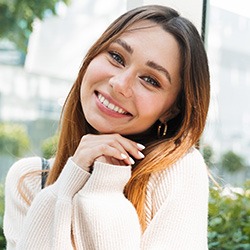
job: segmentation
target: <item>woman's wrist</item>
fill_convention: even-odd
[[[88,179],[90,175],[91,174],[87,172],[77,165],[72,161],[72,157],[70,157],[67,162],[57,180],[53,185],[58,196],[58,197],[62,198],[71,199],[84,185]]]
[[[93,171],[88,181],[85,185],[84,188],[78,193],[86,195],[88,193],[95,193],[100,192],[98,193],[114,192],[123,193],[124,188],[131,176],[131,166],[122,166],[99,162],[95,161],[97,162],[94,162]]]
[[[81,164],[79,163],[75,156],[73,156],[69,158],[75,166],[76,166],[82,169],[87,172],[90,172],[90,166],[87,165],[89,164],[82,164],[84,163]]]

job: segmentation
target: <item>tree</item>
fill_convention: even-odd
[[[245,168],[246,166],[245,162],[243,158],[232,151],[230,150],[222,155],[221,160],[221,164],[222,168],[231,173],[233,173],[241,170]]]
[[[0,124],[0,154],[3,155],[11,155],[17,157],[21,157],[28,150],[30,145],[30,141],[25,127],[23,125],[17,124]]]
[[[208,167],[212,167],[213,166],[212,159],[214,153],[212,147],[208,145],[204,146],[204,147],[202,151],[205,162],[206,163]]]
[[[48,159],[54,156],[55,156],[56,151],[57,149],[58,139],[59,139],[57,134],[44,140],[41,147],[43,156],[44,158]]]
[[[43,20],[45,16],[56,14],[56,7],[59,2],[63,2],[67,4],[71,1],[69,0],[44,0],[40,1],[34,0],[18,0],[14,1],[8,0],[0,0],[0,39],[6,39],[14,43],[18,49],[26,53],[27,49],[28,40],[31,33],[33,29],[32,24],[36,18]]]

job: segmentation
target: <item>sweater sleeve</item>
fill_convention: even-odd
[[[137,214],[135,209],[131,203],[124,197],[123,190],[125,185],[129,179],[131,174],[131,168],[127,166],[117,166],[96,162],[95,162],[92,174],[88,181],[83,188],[74,198],[74,208],[75,222],[73,230],[76,232],[77,249],[85,249],[106,250],[117,249],[121,250],[134,249],[140,249],[141,232]]]
[[[72,200],[75,193],[79,191],[88,179],[90,174],[77,166],[69,159],[56,182],[52,185],[47,187],[40,191],[41,175],[36,175],[41,168],[40,160],[37,156],[33,158],[27,158],[19,161],[12,166],[6,178],[5,191],[4,233],[7,240],[7,249],[28,249],[26,250],[41,249],[45,250],[54,249],[72,249],[71,242],[71,222]],[[31,201],[30,205],[25,202],[18,188],[18,184],[22,175],[25,175],[22,185],[22,189],[25,194]]]

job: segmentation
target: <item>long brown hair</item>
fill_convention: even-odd
[[[174,10],[167,7],[155,5],[145,6],[134,9],[124,14],[114,21],[90,49],[85,57],[77,78],[66,100],[61,118],[60,136],[56,155],[54,165],[48,176],[47,185],[54,183],[60,174],[68,158],[73,155],[79,143],[82,136],[91,132],[91,128],[84,116],[81,105],[80,96],[80,88],[82,79],[91,60],[106,49],[109,45],[113,41],[134,24],[143,20],[149,20],[159,25],[166,31],[174,36],[179,45],[182,60],[181,71],[182,90],[178,98],[178,107],[180,111],[178,115],[168,122],[168,137],[163,139],[154,140],[148,145],[144,152],[146,157],[135,166],[132,171],[132,176],[126,186],[124,191],[127,198],[132,202],[136,209],[143,229],[146,227],[144,205],[145,200],[147,183],[151,174],[165,169],[175,162],[192,146],[198,141],[203,131],[205,124],[208,110],[210,95],[209,72],[207,58],[202,41],[199,34],[193,24],[188,20],[182,17]]]

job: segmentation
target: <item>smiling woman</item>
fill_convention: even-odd
[[[20,160],[12,166],[8,174],[6,185],[5,233],[8,244],[7,249],[139,249],[207,249],[208,178],[206,166],[200,153],[194,147],[204,129],[209,103],[209,73],[206,54],[199,34],[191,22],[181,16],[171,8],[153,5],[136,8],[126,13],[113,22],[87,53],[77,78],[64,105],[58,150],[54,159],[49,160],[50,168],[45,188],[41,191],[41,159],[36,157]]]
[[[110,46],[92,60],[88,66],[84,75],[81,86],[81,103],[84,115],[88,123],[96,130],[100,133],[118,133],[122,135],[138,134],[145,131],[150,128],[159,120],[164,123],[174,116],[173,111],[177,104],[176,100],[181,88],[180,71],[180,54],[178,44],[174,37],[166,31],[160,26],[151,21],[143,21],[133,25],[129,28],[116,40],[109,45]],[[167,61],[166,58],[172,58]]]

